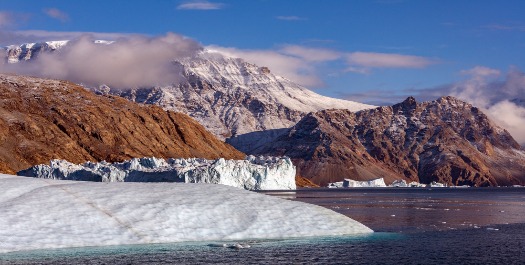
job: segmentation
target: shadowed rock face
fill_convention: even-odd
[[[109,162],[121,161],[136,157],[188,158],[195,157],[214,159],[222,157],[228,159],[244,159],[244,154],[219,140],[187,115],[163,110],[159,107],[139,105],[118,97],[110,96],[98,96],[70,82],[9,75],[0,75],[0,172],[11,173],[38,164],[47,163],[52,159],[64,159],[74,163],[105,160]]]
[[[347,178],[362,180],[384,177],[386,182],[390,183],[396,179],[426,183],[436,181],[453,185],[464,185],[487,186],[525,184],[525,153],[508,132],[495,125],[476,107],[451,97],[444,97],[432,102],[418,103],[411,97],[401,103],[390,107],[381,107],[355,113],[345,110],[326,110],[308,114],[297,124],[265,146],[254,149],[240,149],[245,152],[255,154],[285,155],[291,157],[296,164],[299,174],[321,185]]]

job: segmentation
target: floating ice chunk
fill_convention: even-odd
[[[277,198],[227,186],[200,183],[196,184],[166,183],[101,183],[30,178],[0,174],[0,252],[50,248],[179,242],[188,241],[228,241],[241,242],[248,239],[270,239],[313,236],[329,236],[372,233],[369,228],[345,216],[319,206]]]
[[[393,183],[388,186],[390,187],[408,187],[408,185],[406,181],[401,179],[402,180],[397,180],[393,181]]]
[[[383,178],[377,178],[379,179],[375,179],[366,181],[357,181],[349,179],[344,179],[343,181],[331,183],[328,184],[328,188],[339,188],[360,187],[387,187],[385,183]]]
[[[366,181],[357,181],[349,179],[345,179],[343,182],[343,187],[386,187],[386,185],[383,178],[379,178],[375,179]]]

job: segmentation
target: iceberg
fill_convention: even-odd
[[[25,170],[19,171],[16,175],[52,179],[75,180],[102,182],[173,182],[222,184],[249,190],[281,190],[296,189],[295,179],[296,169],[289,157],[249,156],[244,160],[227,160],[223,159],[211,160],[196,158],[182,159],[136,158],[120,163],[108,163],[104,161],[97,163],[89,162],[79,165],[63,160],[52,160],[49,165],[37,165]]]
[[[341,182],[339,182],[329,183],[328,187],[331,188],[343,188],[364,187],[386,187],[386,185],[383,178],[379,178],[375,179],[366,181],[358,181],[350,179],[345,179]]]
[[[393,181],[393,183],[388,186],[391,187],[413,187],[411,188],[420,187],[424,187],[428,186],[426,184],[422,184],[418,182],[413,181],[409,183],[408,184],[405,180],[401,179],[402,180],[397,180]]]
[[[161,243],[192,241],[229,241],[256,239],[282,239],[296,237],[351,235],[372,233],[371,229],[353,219],[319,206],[277,198],[224,185],[207,184],[106,182],[102,183],[82,181],[55,180],[42,178],[31,178],[0,174],[0,252],[6,252],[52,248]]]

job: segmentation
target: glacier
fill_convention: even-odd
[[[282,199],[223,185],[200,183],[145,183],[113,182],[101,183],[81,181],[55,180],[40,178],[31,178],[0,174],[0,253],[39,249],[74,247],[161,243],[193,241],[223,241],[234,242],[238,240],[259,239],[281,239],[297,237],[352,235],[373,233],[371,229],[353,219],[319,206]]]
[[[198,158],[179,159],[145,158],[136,158],[118,163],[101,162],[97,163],[89,162],[79,165],[63,160],[52,160],[49,165],[37,165],[17,173],[20,176],[34,177],[50,179],[76,180],[102,182],[173,182],[222,184],[249,190],[281,190],[296,189],[295,179],[296,169],[289,157],[249,156],[244,160],[226,160],[222,158],[215,160],[210,160]]]

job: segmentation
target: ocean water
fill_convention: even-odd
[[[372,228],[377,233],[367,236],[358,236],[236,242],[198,242],[171,244],[139,245],[45,250],[0,254],[0,264],[411,264],[525,264],[525,188],[441,189],[384,189],[308,189],[296,191],[264,192],[269,195],[320,205],[349,216]],[[235,243],[251,246],[241,249],[228,247]]]

